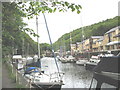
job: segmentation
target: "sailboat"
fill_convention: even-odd
[[[62,85],[63,85],[62,77],[63,73],[60,73],[58,65],[56,59],[53,48],[52,46],[52,53],[54,57],[55,63],[57,67],[58,72],[53,73],[49,75],[50,74],[47,74],[43,71],[42,70],[41,63],[40,52],[39,37],[37,37],[38,47],[38,56],[37,67],[33,66],[35,67],[30,67],[26,69],[25,74],[25,76],[27,80],[32,86],[34,88],[39,88],[45,90],[45,89],[49,90],[51,89],[60,90]],[[43,14],[47,30],[50,41],[51,47],[52,45],[52,43],[49,31],[47,24],[46,18],[44,14]],[[38,18],[36,15],[36,21],[37,33],[38,35]]]
[[[66,53],[65,48],[64,36],[63,35],[63,40],[61,40],[61,43],[63,41],[62,45],[63,43],[63,46],[60,46],[60,56],[59,60],[63,63],[67,63],[67,59],[65,57]]]
[[[65,60],[66,58],[67,62],[71,62],[69,63],[74,62],[75,62],[75,57],[72,56],[72,50],[71,48],[70,55],[65,57]],[[72,45],[72,43],[71,32],[70,33],[70,45]]]
[[[32,64],[33,62],[33,56],[32,58],[29,54],[30,46],[30,44],[28,42],[27,46],[27,50],[25,51],[27,51],[26,56],[26,65],[28,66]],[[23,50],[24,50],[24,49],[23,48]]]
[[[82,56],[82,57],[77,60],[76,63],[77,65],[86,66],[86,64],[88,61],[88,59]],[[82,32],[82,38],[81,36],[82,40],[80,43],[82,44],[82,51],[84,48],[84,44],[83,46],[85,37],[84,33],[84,29],[82,21],[82,17],[81,15],[81,20]]]
[[[82,66],[86,66],[86,64],[88,61],[88,59],[84,57],[79,58],[76,62],[76,64]],[[82,43],[81,41],[82,45],[82,51],[84,47],[83,48],[84,38],[83,27],[82,28]]]

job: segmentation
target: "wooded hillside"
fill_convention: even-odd
[[[82,30],[83,28],[84,39],[89,38],[91,36],[103,36],[105,32],[106,32],[111,29],[119,25],[117,24],[120,24],[120,21],[118,20],[118,16],[115,17],[110,19],[107,19],[107,20],[97,23],[93,24],[89,26],[86,26],[82,28],[82,27],[72,31],[71,34],[72,39],[72,43],[80,42],[83,38],[82,37]],[[66,49],[66,50],[70,50],[70,33],[67,33],[63,35],[54,43],[54,46],[55,50],[58,50],[60,47],[65,45]]]

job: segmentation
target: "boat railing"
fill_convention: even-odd
[[[50,76],[50,81],[53,79],[58,79],[58,81],[61,81],[63,77],[64,73],[60,72],[59,73],[57,72],[53,73],[51,73]],[[60,77],[59,75],[60,73]]]

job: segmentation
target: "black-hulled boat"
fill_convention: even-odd
[[[113,86],[117,88],[116,90],[119,90],[120,88],[120,71],[119,67],[120,63],[120,56],[112,56],[110,57],[102,57],[100,62],[98,64],[93,70],[94,72],[93,79],[96,79],[97,81],[96,90],[101,90],[103,82],[104,83],[106,83]],[[108,86],[107,88],[109,88]]]

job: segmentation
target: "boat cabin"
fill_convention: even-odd
[[[13,65],[19,70],[20,69],[22,69],[24,64],[23,65],[23,60],[22,55],[13,55],[12,60]]]
[[[103,84],[107,84],[115,88],[118,88],[114,90],[118,90],[119,87],[120,89],[120,77],[119,79],[120,75],[120,71],[118,65],[119,67],[120,61],[120,56],[110,56],[108,57],[102,57],[100,62],[98,64],[94,69],[93,71],[94,71],[93,79],[95,79],[97,81],[96,90],[101,90],[103,86]],[[107,87],[110,88],[112,87]]]

